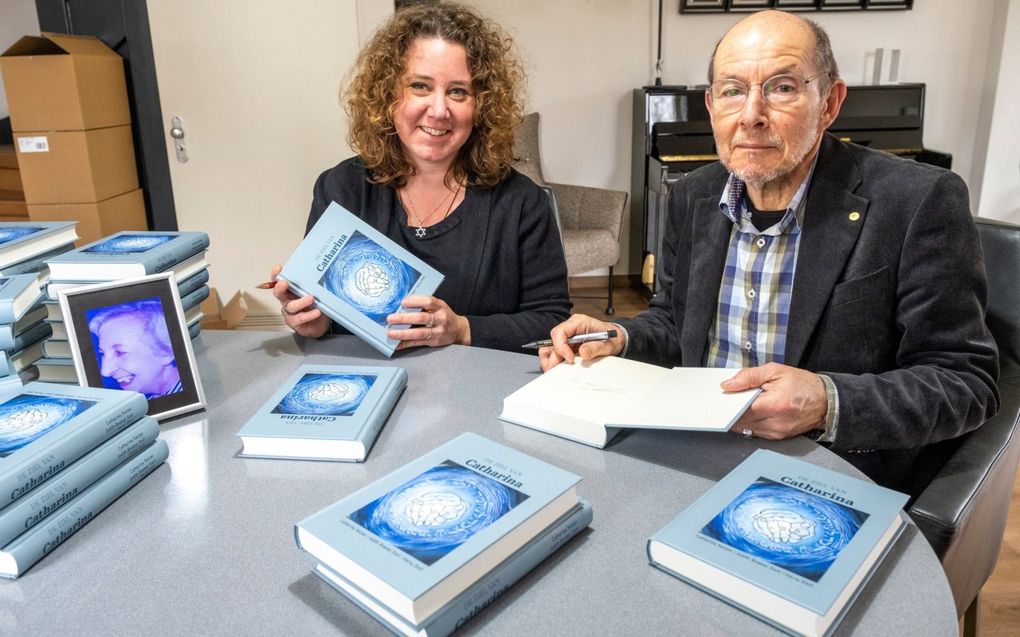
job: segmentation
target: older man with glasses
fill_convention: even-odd
[[[743,18],[719,41],[711,59],[706,99],[720,161],[682,177],[670,191],[667,229],[659,261],[662,290],[640,316],[610,324],[578,314],[552,330],[553,347],[541,351],[543,370],[579,356],[619,355],[663,365],[733,367],[736,373],[722,387],[734,391],[760,386],[764,390],[733,429],[744,436],[780,439],[804,434],[828,445],[879,483],[916,495],[923,488],[962,435],[977,427],[997,409],[997,350],[984,322],[986,287],[981,251],[964,182],[954,173],[842,142],[826,132],[847,96],[826,33],[815,22],[780,11],[765,11]],[[573,334],[606,330],[616,325],[619,335],[609,341],[583,344],[575,351],[564,341]]]

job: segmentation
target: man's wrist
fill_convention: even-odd
[[[811,438],[817,442],[824,443],[831,443],[835,440],[838,421],[839,407],[838,392],[832,379],[828,376],[823,374],[818,374],[824,385],[827,402],[826,414],[823,420],[811,433]]]

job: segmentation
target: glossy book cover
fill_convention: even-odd
[[[298,295],[313,294],[320,310],[387,356],[392,354],[399,341],[386,338],[387,329],[401,329],[407,326],[386,326],[386,316],[401,310],[400,303],[408,295],[432,295],[443,280],[443,275],[341,206],[333,201],[295,251],[280,273],[280,278],[288,280]]]
[[[407,382],[407,374],[404,368],[377,366],[303,365],[296,370],[281,387],[237,433],[244,443],[243,456],[362,460],[392,410]],[[339,453],[346,447],[330,445],[330,441],[353,443],[350,454]]]
[[[31,221],[27,222],[0,222],[0,267],[6,268],[23,261],[31,260],[35,257],[48,252],[55,252],[58,247],[72,243],[78,238],[75,229],[77,222],[72,221],[46,222]]]
[[[818,615],[825,615],[867,567],[902,526],[901,511],[908,497],[871,483],[766,450],[758,450],[648,541],[653,563],[657,544],[682,553],[805,608]]]
[[[147,403],[143,395],[132,392],[36,382],[31,382],[17,391],[5,393],[0,399],[0,508],[22,496],[113,435],[135,422],[146,413]]]
[[[58,256],[48,261],[51,279],[61,281],[87,281],[152,274],[162,272],[206,249],[210,243],[206,232],[193,231],[177,232],[137,231],[123,231]]]
[[[298,545],[415,625],[421,622],[576,505],[575,487],[580,478],[545,462],[472,433],[465,433],[370,485],[298,523],[296,530]]]

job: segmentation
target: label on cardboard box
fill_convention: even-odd
[[[35,136],[33,137],[22,137],[18,138],[19,150],[22,153],[30,153],[49,152],[48,139],[46,136]]]

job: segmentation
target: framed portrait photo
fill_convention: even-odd
[[[68,289],[59,291],[59,301],[64,319],[69,346],[80,384],[84,386],[136,391],[146,396],[149,406],[148,415],[161,420],[204,408],[205,401],[176,281],[171,272]]]

